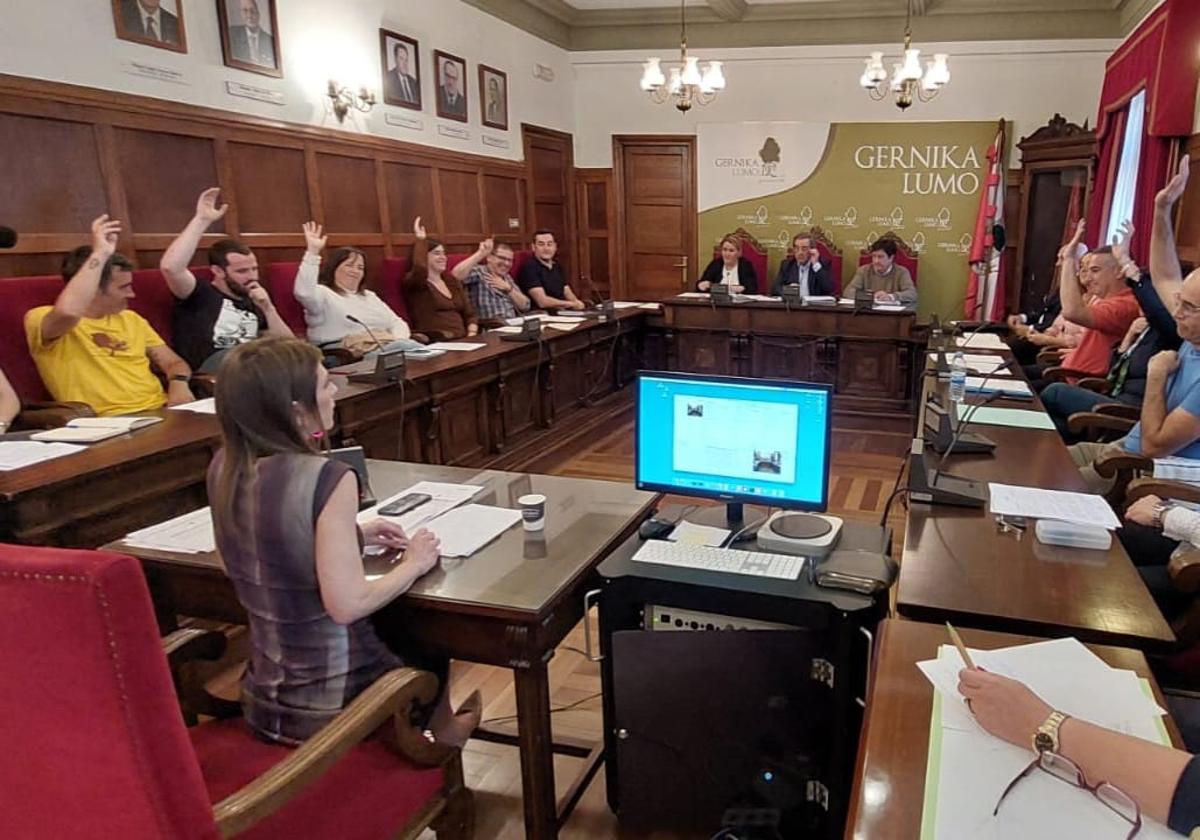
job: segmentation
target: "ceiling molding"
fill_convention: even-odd
[[[763,4],[745,0],[706,0],[706,5],[687,7],[688,46],[706,48],[887,43],[901,39],[906,10],[903,0],[820,0]],[[930,42],[1013,40],[1108,39],[1124,37],[1160,0],[914,0],[913,39]],[[637,49],[666,49],[678,43],[680,10],[668,0],[655,7],[577,9],[567,0],[465,0],[463,1],[563,48],[574,51]]]

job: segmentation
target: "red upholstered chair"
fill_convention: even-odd
[[[740,227],[730,234],[741,242],[742,248],[742,257],[746,258],[754,267],[758,280],[758,290],[760,294],[766,294],[774,277],[767,275],[767,250],[757,239],[743,228]],[[713,259],[720,259],[720,242],[714,246]]]
[[[515,252],[512,266],[510,270],[511,276],[515,279],[519,276],[519,272],[526,261],[534,258],[534,253],[530,250],[521,250]]]
[[[820,261],[829,271],[834,283],[834,295],[840,297],[843,284],[843,251],[836,246],[820,226],[811,228],[808,233],[814,246],[818,251]]]
[[[914,285],[918,285],[918,277],[919,257],[914,249],[910,246],[894,231],[889,231],[878,238],[891,240],[896,243],[897,251],[895,258],[896,263],[908,269],[913,281]],[[871,259],[869,248],[871,243],[867,244],[867,249],[860,251],[858,266],[862,266],[870,263]]]
[[[378,282],[374,287],[377,293],[391,308],[407,322],[411,321],[402,290],[402,283],[411,266],[411,257],[399,257],[385,258],[382,262],[380,274]]]
[[[0,697],[0,717],[4,722],[4,749],[0,757],[0,820],[6,837],[218,838],[235,835],[258,838],[367,838],[414,836],[430,824],[443,836],[469,837],[472,813],[469,793],[462,787],[460,753],[449,750],[440,765],[422,767],[398,756],[370,733],[393,719],[401,742],[413,737],[405,716],[414,698],[432,697],[433,675],[405,668],[387,673],[314,738],[295,749],[259,742],[239,719],[207,723],[189,730],[184,726],[140,563],[131,557],[109,553],[0,545],[0,634],[4,639],[3,672],[10,676]],[[179,645],[172,634],[164,649],[169,653]],[[421,737],[427,751],[436,749]]]
[[[171,292],[161,271],[156,268],[133,271],[133,285],[135,296],[129,307],[144,317],[167,344],[172,344],[173,338],[171,326],[175,297]],[[212,272],[208,266],[194,266],[190,269],[199,282],[211,282]]]
[[[306,338],[307,328],[303,308],[294,296],[294,287],[296,275],[300,265],[299,261],[273,263],[267,268],[264,278],[264,285],[277,311],[298,338]]]

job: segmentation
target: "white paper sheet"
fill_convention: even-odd
[[[386,517],[397,522],[409,534],[413,533],[421,524],[450,510],[468,501],[483,490],[483,486],[423,481],[410,486],[386,498],[373,507],[360,512],[357,517],[360,524],[378,517],[380,509],[396,499],[411,493],[419,493],[431,496],[430,501],[396,518]]]
[[[877,303],[872,306],[875,311],[892,312],[901,312],[906,311],[909,307],[903,304],[897,303]]]
[[[1026,382],[1009,379],[999,379],[968,376],[966,380],[966,390],[970,392],[990,394],[995,393],[1018,396],[1031,396],[1032,392]]]
[[[803,299],[805,303],[832,305],[837,303],[837,298],[833,296],[817,295],[811,295]]]
[[[215,401],[215,397],[212,397],[204,399],[196,400],[192,402],[170,407],[170,410],[191,412],[203,414],[216,414]]]
[[[661,309],[661,304],[657,303],[643,303],[639,304],[637,308],[645,310],[658,311]]]
[[[971,424],[980,424],[1032,429],[1055,430],[1054,422],[1044,412],[1022,409],[1014,409],[990,406],[980,406],[971,410],[970,420]]]
[[[687,545],[720,547],[732,532],[730,530],[715,527],[698,525],[685,520],[677,524],[668,539]]]
[[[468,557],[507,530],[521,521],[522,514],[519,510],[474,504],[469,504],[456,508],[428,522],[423,525],[437,535],[441,542],[440,554],[445,557]]]
[[[126,536],[125,540],[130,546],[147,549],[185,553],[201,553],[214,552],[216,548],[211,509],[206,507],[131,533]]]
[[[679,294],[675,297],[684,298],[708,298],[710,294],[701,292],[684,292]]]
[[[581,324],[577,320],[570,323],[562,323],[554,322],[546,324],[548,328],[563,331],[569,331],[577,328]]]
[[[997,355],[969,354],[964,354],[964,360],[969,372],[985,376],[992,376],[998,374],[1004,376],[1012,376],[1011,371],[1007,366],[1006,360],[1002,357]],[[946,361],[949,366],[953,363],[953,353],[949,351],[946,355]],[[937,361],[937,353],[929,353],[930,359]]]
[[[1102,496],[1083,493],[1017,486],[998,483],[989,483],[989,508],[992,515],[1015,516],[1033,519],[1049,519],[1101,527],[1114,531],[1120,527],[1120,522],[1106,500]]]
[[[521,332],[523,328],[519,326],[504,326],[490,329],[487,332],[499,334],[517,334]]]
[[[613,305],[614,309],[619,310],[638,308],[645,305],[635,301],[613,301]]]
[[[485,347],[486,343],[464,342],[439,342],[428,345],[428,349],[450,351],[459,351],[464,352],[476,350]]]
[[[68,443],[45,443],[33,441],[0,441],[0,471],[13,470],[84,451],[86,447]]]
[[[1003,350],[1009,347],[1000,336],[994,333],[981,332],[970,336],[960,336],[955,339],[956,346],[961,347],[969,347],[973,349],[982,349],[989,348]]]

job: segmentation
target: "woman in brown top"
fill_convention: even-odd
[[[479,697],[473,696],[456,715],[450,708],[445,683],[448,664],[417,651],[400,652],[388,647],[377,634],[369,617],[397,597],[439,562],[439,540],[424,528],[408,537],[396,523],[379,518],[357,527],[358,486],[353,470],[320,454],[318,443],[333,424],[335,386],[323,366],[320,349],[297,339],[267,337],[235,347],[224,361],[214,396],[224,444],[210,467],[208,481],[216,539],[222,560],[249,617],[251,650],[243,682],[243,707],[248,725],[263,739],[295,745],[313,736],[385,672],[409,664],[442,673],[442,692],[427,721],[437,741],[463,745],[479,720]],[[373,581],[365,578],[362,553],[364,544],[405,550],[391,570]]]
[[[451,271],[446,271],[447,259],[444,246],[435,240],[428,239],[420,217],[415,218],[413,228],[417,240],[414,246],[412,266],[402,285],[409,311],[413,331],[424,334],[434,341],[453,340],[477,335],[479,331],[478,321],[462,283],[469,272],[491,248],[490,240],[486,240],[487,250],[482,243],[478,252],[461,262]]]

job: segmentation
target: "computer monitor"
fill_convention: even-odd
[[[637,488],[721,500],[729,503],[729,521],[740,522],[742,502],[795,510],[824,511],[828,502],[832,389],[829,385],[780,380],[694,375],[639,371],[636,388],[635,471]]]

